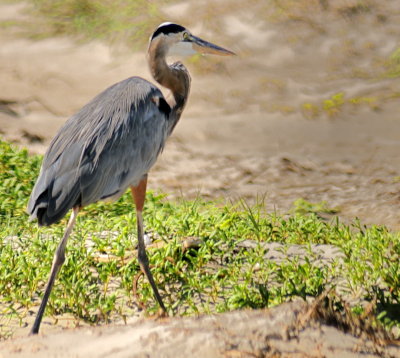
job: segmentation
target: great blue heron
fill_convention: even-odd
[[[38,333],[43,314],[56,277],[65,259],[65,248],[80,208],[100,200],[116,200],[130,187],[136,207],[138,246],[138,260],[142,271],[148,278],[156,299],[162,310],[167,312],[150,271],[144,243],[142,210],[144,205],[147,181],[147,174],[165,145],[166,140],[178,122],[187,101],[190,88],[190,77],[188,71],[180,61],[168,65],[165,58],[169,55],[189,55],[197,52],[231,56],[234,53],[196,37],[183,27],[172,23],[162,23],[151,36],[148,51],[148,60],[152,76],[159,83],[170,90],[173,96],[167,101],[160,90],[151,83],[139,77],[131,77],[110,87],[98,95],[68,120],[53,139],[44,157],[40,173],[28,203],[28,212],[33,220],[37,218],[39,225],[50,225],[61,220],[72,207],[72,212],[64,235],[55,252],[50,274],[42,301],[30,334]]]

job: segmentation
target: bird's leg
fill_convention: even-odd
[[[137,223],[138,249],[138,260],[142,271],[146,276],[153,290],[156,299],[163,312],[166,313],[166,310],[161,297],[159,293],[152,275],[149,267],[149,263],[145,248],[143,228],[143,221],[142,212],[144,205],[146,191],[147,181],[147,176],[146,174],[136,187],[131,186],[131,190],[136,207]]]
[[[76,220],[79,211],[79,207],[74,207],[63,237],[56,250],[54,256],[50,274],[49,279],[47,283],[44,295],[34,323],[30,332],[31,335],[39,333],[39,329],[44,312],[53,286],[57,275],[61,267],[65,260],[65,249],[67,242],[68,238],[70,235]]]

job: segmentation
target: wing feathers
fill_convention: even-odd
[[[138,77],[132,77],[109,88],[96,97],[67,121],[53,140],[44,158],[40,174],[29,201],[28,211],[32,218],[38,218],[40,225],[48,225],[59,220],[74,206],[84,206],[102,199],[123,193],[129,185],[135,185],[152,166],[163,147],[168,134],[168,106],[159,90],[152,84]],[[157,104],[151,98],[158,98]]]

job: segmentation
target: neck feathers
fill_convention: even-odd
[[[172,110],[179,118],[185,106],[190,90],[190,76],[187,70],[183,64],[179,62],[169,65],[166,63],[167,48],[162,41],[157,39],[151,42],[148,53],[151,73],[154,79],[163,86],[167,88],[172,92],[173,98],[170,104]]]

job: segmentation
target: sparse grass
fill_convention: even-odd
[[[337,290],[342,297],[349,302],[357,313],[361,314],[367,303],[373,302],[376,315],[388,327],[399,326],[400,288],[400,235],[388,232],[384,227],[367,228],[356,222],[351,228],[338,222],[326,223],[313,212],[330,210],[325,204],[314,205],[302,201],[296,206],[305,209],[288,217],[266,213],[262,203],[251,207],[241,202],[235,205],[198,199],[193,201],[168,201],[165,196],[148,193],[144,216],[147,230],[158,244],[158,248],[147,248],[153,273],[170,314],[180,315],[226,311],[248,307],[252,308],[267,307],[298,298],[307,299],[317,296],[327,288],[341,286]],[[127,193],[116,204],[93,204],[82,212],[67,247],[67,257],[50,299],[45,315],[57,316],[67,313],[72,314],[78,322],[97,323],[115,319],[125,319],[136,309],[137,299],[133,294],[133,279],[140,271],[134,250],[136,238],[135,215],[131,198]],[[53,253],[64,230],[65,223],[39,229],[35,223],[29,223],[25,209],[30,192],[39,169],[40,157],[29,157],[26,151],[17,150],[4,142],[0,142],[0,310],[0,336],[9,334],[7,323],[10,318],[25,320],[30,311],[36,311],[50,269]],[[307,253],[305,257],[287,255],[280,261],[266,259],[272,242],[281,243],[283,255],[294,245],[301,245]],[[315,244],[335,245],[342,253],[342,258],[335,258],[332,262],[321,261],[313,250]],[[157,308],[148,282],[142,278],[139,282],[138,299],[146,304],[148,313],[156,312]],[[181,241],[189,237],[200,238],[202,243],[199,248],[184,249]]]
[[[293,207],[292,211],[296,214],[303,215],[303,216],[309,214],[314,214],[318,216],[322,214],[334,214],[339,212],[339,209],[335,208],[330,208],[327,203],[328,202],[323,201],[318,203],[311,203],[303,199],[298,199],[293,203]]]
[[[386,71],[385,76],[391,78],[396,78],[400,76],[400,48],[397,48],[391,55],[387,61],[386,64]]]
[[[344,94],[341,92],[331,96],[330,98],[323,101],[323,107],[322,105],[323,110],[327,113],[329,117],[333,117],[337,115],[340,111],[345,102],[344,101]]]
[[[33,8],[31,12],[36,18],[35,23],[27,23],[23,21],[21,25],[27,29],[31,36],[38,38],[60,35],[73,35],[85,40],[102,39],[109,41],[121,41],[127,43],[142,43],[149,35],[156,25],[165,20],[161,9],[166,5],[179,2],[171,0],[160,0],[156,1],[140,0],[131,1],[120,0],[29,0],[25,1]],[[330,13],[342,17],[353,17],[369,11],[373,8],[378,6],[376,1],[354,1],[334,5],[322,0],[274,0],[270,1],[250,0],[243,6],[243,1],[231,0],[228,8],[224,2],[200,2],[192,1],[190,5],[194,18],[216,34],[224,27],[224,16],[234,15],[249,8],[254,9],[255,21],[267,21],[273,23],[290,21],[303,22],[314,28],[324,31],[313,17]],[[186,25],[193,25],[193,19],[188,18]],[[2,0],[10,2],[20,2],[20,0]],[[13,22],[9,22],[4,26],[12,26]]]
[[[121,0],[29,0],[27,10],[30,15],[29,21],[25,19],[20,25],[26,35],[37,39],[60,35],[69,35],[84,41],[98,39],[108,42],[126,43],[133,47],[146,42],[150,34],[163,18],[159,8],[171,1],[165,0],[155,2],[144,0],[127,1]]]
[[[380,109],[380,105],[385,101],[395,98],[393,93],[389,95],[385,94],[380,94],[373,96],[367,96],[347,98],[343,92],[339,92],[330,96],[330,97],[321,101],[321,103],[313,103],[307,102],[302,104],[301,109],[303,116],[309,119],[315,119],[325,115],[329,118],[336,118],[345,111],[345,108],[349,108],[353,110],[356,110],[367,107],[372,110],[376,111]]]

